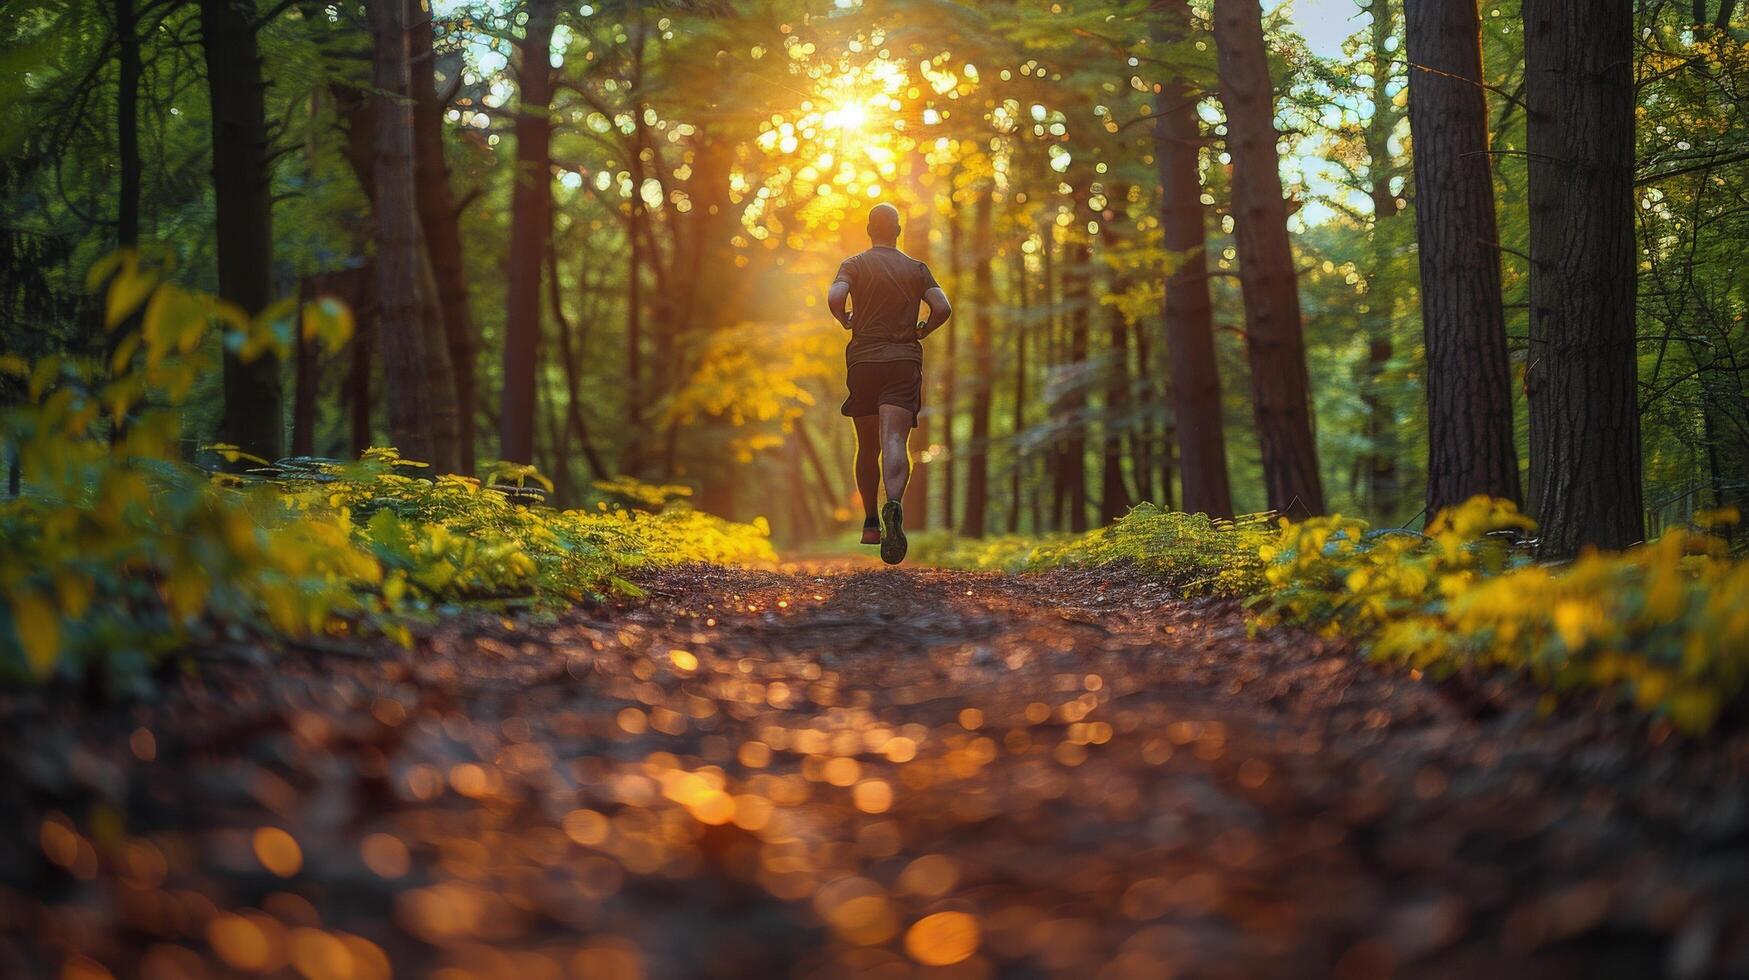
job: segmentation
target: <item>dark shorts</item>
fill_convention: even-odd
[[[847,382],[849,394],[841,409],[842,414],[849,417],[876,416],[881,405],[895,405],[912,413],[912,427],[916,426],[916,416],[921,411],[922,389],[922,371],[920,362],[907,360],[856,363],[849,366]]]

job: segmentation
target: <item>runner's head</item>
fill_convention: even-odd
[[[892,204],[882,203],[876,205],[870,210],[867,226],[867,231],[872,242],[877,245],[895,245],[900,233],[900,216],[898,211]]]

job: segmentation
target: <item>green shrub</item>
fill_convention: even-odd
[[[253,320],[215,301],[163,285],[128,255],[112,270],[108,318],[113,327],[144,305],[141,329],[120,338],[112,366],[0,358],[0,372],[17,378],[25,399],[3,413],[5,447],[20,463],[24,491],[0,506],[0,680],[76,674],[94,666],[134,672],[181,648],[237,635],[340,636],[375,630],[408,641],[408,623],[450,605],[547,607],[632,588],[622,576],[642,567],[688,561],[772,561],[765,523],[736,524],[690,510],[669,490],[620,481],[593,509],[561,511],[463,476],[426,477],[423,463],[401,459],[393,449],[371,449],[356,463],[296,458],[269,465],[225,445],[205,447],[229,460],[262,464],[247,475],[208,472],[178,459],[180,402],[210,360],[201,354],[203,337],[216,322],[246,356],[284,347],[291,332],[273,311]],[[345,341],[351,325],[344,312],[318,304],[298,328],[331,346]],[[520,486],[526,479],[543,480],[528,467],[497,466],[493,478]],[[131,415],[120,434],[101,423]],[[648,509],[618,504],[629,494]]]
[[[1061,568],[1089,568],[1119,563],[1131,565],[1192,595],[1249,596],[1262,582],[1263,564],[1258,549],[1271,536],[1266,515],[1249,515],[1230,521],[1166,510],[1145,502],[1111,525],[1082,535],[1056,535],[1037,538],[1006,536],[970,540],[940,533],[914,536],[910,553],[916,562],[954,568],[1030,572]]]
[[[954,567],[992,567],[1018,571],[1120,564],[1178,586],[1188,595],[1247,595],[1255,626],[1290,623],[1360,639],[1371,656],[1440,677],[1468,668],[1511,671],[1551,691],[1604,690],[1689,732],[1705,731],[1749,688],[1749,562],[1730,559],[1719,537],[1678,529],[1649,544],[1618,553],[1591,553],[1565,565],[1538,564],[1519,542],[1535,526],[1510,503],[1480,497],[1439,514],[1423,534],[1399,529],[1370,531],[1364,522],[1339,516],[1270,524],[1260,515],[1225,523],[1142,505],[1108,527],[1080,536],[969,542],[948,538],[928,540],[919,558]],[[1703,516],[1703,523],[1736,521],[1734,512]]]

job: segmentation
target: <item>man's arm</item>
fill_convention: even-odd
[[[929,314],[927,320],[917,326],[917,338],[921,340],[943,325],[951,316],[952,308],[944,292],[939,286],[928,288],[924,295],[924,302],[929,306]]]
[[[846,310],[846,304],[851,292],[850,284],[843,279],[837,279],[830,285],[827,296],[828,306],[832,316],[846,329],[851,329],[852,314]]]

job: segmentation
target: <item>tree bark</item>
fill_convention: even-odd
[[[1530,254],[1530,347],[1526,381],[1530,414],[1531,495],[1539,524],[1540,552],[1548,558],[1568,558],[1586,547],[1622,548],[1644,539],[1639,415],[1636,399],[1636,255],[1633,221],[1634,138],[1633,13],[1628,3],[1581,4],[1568,0],[1527,0],[1524,7]]]
[[[1060,391],[1054,389],[1052,379],[1062,364],[1062,318],[1060,306],[1062,295],[1054,222],[1046,220],[1041,223],[1043,305],[1048,312],[1044,332],[1043,364],[1046,380],[1047,416],[1054,421],[1061,419],[1062,403]],[[1048,524],[1051,531],[1061,530],[1066,502],[1066,486],[1061,477],[1060,469],[1066,440],[1058,427],[1044,452],[1044,477],[1037,492],[1039,499],[1035,502],[1041,518],[1048,514]],[[1043,499],[1047,485],[1050,493],[1048,503]],[[1045,521],[1035,521],[1041,528]]]
[[[411,104],[401,96],[409,86],[408,0],[372,0],[371,6],[376,37],[375,156],[371,179],[376,219],[376,257],[378,312],[390,441],[406,458],[433,463],[436,450],[427,378],[428,360],[426,329],[422,319],[421,283],[423,258],[413,186],[413,113]]]
[[[559,343],[559,353],[566,384],[567,432],[575,432],[583,455],[593,478],[600,480],[611,476],[593,445],[587,423],[582,413],[582,388],[581,368],[583,340],[572,341],[576,328],[565,315],[562,305],[556,247],[549,236],[546,253],[548,265],[548,295]]]
[[[980,185],[973,207],[973,269],[971,354],[970,384],[972,389],[970,445],[967,460],[966,499],[960,530],[961,536],[977,538],[984,536],[987,526],[989,446],[995,372],[992,338],[994,297],[992,265],[995,259],[992,240],[994,182]]]
[[[542,250],[552,227],[550,162],[552,75],[549,58],[557,7],[553,0],[530,0],[524,38],[517,43],[520,53],[517,69],[520,105],[515,124],[516,150],[509,250],[506,274],[507,307],[500,426],[500,457],[507,461],[526,463],[532,460],[535,387],[540,343]]]
[[[1311,425],[1308,379],[1299,300],[1280,177],[1272,91],[1258,0],[1215,0],[1214,31],[1228,131],[1227,146],[1233,162],[1232,205],[1246,323],[1254,407],[1269,507],[1296,521],[1324,511],[1316,445]]]
[[[459,214],[452,190],[443,147],[443,117],[448,101],[436,92],[432,18],[428,13],[416,13],[410,28],[410,68],[411,96],[414,102],[415,194],[435,288],[435,300],[442,325],[453,396],[457,468],[464,474],[473,474],[476,461],[476,340],[468,288],[469,271],[465,260],[458,221]]]
[[[1013,441],[1006,533],[1017,534],[1020,529],[1024,484],[1023,475],[1032,457],[1023,450],[1023,439],[1026,428],[1026,410],[1028,402],[1028,337],[1030,323],[1014,322],[1010,327],[1015,343]],[[1013,292],[1013,310],[1030,311],[1026,276],[1025,253],[1016,247],[1011,254],[1011,285]]]
[[[1088,243],[1082,240],[1073,242],[1066,248],[1063,293],[1068,316],[1067,361],[1077,376],[1064,400],[1064,414],[1069,430],[1059,468],[1065,491],[1068,529],[1076,534],[1088,530],[1086,467],[1087,412],[1088,402],[1085,372],[1088,359],[1091,309],[1091,251]]]
[[[628,223],[626,227],[628,246],[626,293],[626,363],[625,443],[620,466],[626,474],[635,476],[640,472],[643,454],[643,410],[641,349],[642,345],[642,295],[641,291],[642,259],[635,223]],[[633,216],[634,221],[640,206],[634,197]]]
[[[319,379],[319,351],[315,342],[305,337],[300,328],[294,334],[294,379],[290,454],[294,456],[314,456],[314,435],[316,416],[316,402]],[[319,277],[314,283],[304,280],[299,283],[299,308],[295,322],[301,322],[303,306],[314,296],[321,295],[324,283]]]
[[[1121,311],[1115,305],[1104,308],[1106,318],[1109,362],[1106,371],[1105,400],[1101,447],[1102,465],[1100,511],[1101,523],[1109,523],[1123,516],[1133,504],[1133,498],[1124,482],[1123,463],[1123,428],[1128,425],[1131,412],[1128,369],[1129,329]],[[1117,245],[1119,234],[1109,208],[1102,224],[1102,245],[1109,250]],[[1119,275],[1114,266],[1110,271],[1109,292],[1114,295],[1123,291]],[[1109,192],[1111,202],[1121,201],[1126,191],[1115,185]]]
[[[218,290],[220,298],[235,303],[252,317],[271,303],[273,260],[271,191],[262,63],[257,46],[254,0],[200,0],[201,35],[211,106]],[[279,357],[265,352],[246,363],[227,350],[223,359],[223,410],[218,439],[267,460],[280,458],[284,444],[284,399]]]
[[[1479,493],[1519,503],[1522,496],[1515,445],[1510,370],[1502,303],[1495,204],[1488,147],[1488,119],[1481,72],[1480,22],[1474,0],[1417,0],[1406,7],[1407,54],[1411,63],[1409,84],[1423,324],[1425,342],[1429,445],[1426,506],[1428,518]]]
[[[353,456],[358,457],[373,444],[371,371],[373,342],[375,331],[374,325],[361,317],[349,346],[351,362],[346,384],[350,426],[351,449]]]
[[[903,506],[907,524],[923,530],[930,527],[930,487],[935,466],[928,458],[931,444],[932,418],[940,408],[928,403],[935,390],[929,382],[939,372],[930,370],[932,358],[926,352],[924,364],[925,411],[920,414],[909,438],[909,449],[913,463],[913,473],[904,495]],[[903,241],[907,254],[927,265],[931,260],[930,234],[935,203],[925,151],[921,147],[908,158],[911,195],[914,209],[909,228],[904,231]]]
[[[1110,353],[1113,360],[1107,371],[1106,408],[1102,434],[1102,475],[1100,509],[1102,523],[1109,523],[1123,516],[1133,505],[1134,499],[1126,484],[1123,467],[1124,441],[1121,430],[1131,412],[1128,385],[1127,360],[1129,328],[1119,310],[1110,307],[1106,312]]]
[[[1135,367],[1131,375],[1134,380],[1133,390],[1140,410],[1136,425],[1128,439],[1137,501],[1159,502],[1162,507],[1171,509],[1171,491],[1169,485],[1163,497],[1154,493],[1154,457],[1157,436],[1155,422],[1163,401],[1163,393],[1157,390],[1152,369],[1152,348],[1146,324],[1136,324],[1128,331],[1135,346]]]
[[[945,324],[946,342],[943,394],[943,457],[942,462],[943,492],[942,527],[950,529],[956,528],[956,456],[955,419],[957,408],[957,343],[959,318],[952,318]],[[957,211],[951,210],[948,216],[949,238],[948,252],[950,281],[956,292],[962,282],[963,258],[963,232]]]
[[[1398,16],[1392,0],[1372,0],[1369,8],[1372,22],[1369,41],[1372,82],[1369,95],[1372,111],[1362,135],[1368,156],[1367,173],[1374,220],[1369,236],[1370,265],[1364,321],[1368,335],[1368,354],[1360,381],[1360,397],[1365,413],[1366,450],[1358,461],[1364,504],[1375,520],[1387,520],[1397,512],[1400,494],[1398,466],[1398,426],[1385,378],[1394,354],[1392,306],[1379,285],[1391,262],[1391,250],[1385,236],[1385,222],[1401,213],[1392,183],[1397,171],[1389,143],[1402,116],[1389,87],[1393,76],[1393,56],[1386,46],[1394,35]]]
[[[1224,444],[1224,421],[1215,348],[1206,248],[1207,207],[1203,203],[1198,157],[1202,139],[1196,108],[1200,93],[1182,76],[1164,83],[1156,97],[1155,154],[1162,190],[1160,211],[1167,262],[1164,307],[1165,335],[1183,509],[1225,519],[1234,515]],[[1161,0],[1155,4],[1156,38],[1180,44],[1189,40],[1189,0]],[[1169,496],[1171,475],[1162,473]]]
[[[794,435],[816,481],[820,494],[830,507],[841,498],[837,489],[838,481],[832,474],[843,470],[832,470],[828,468],[808,430],[804,418],[798,417],[795,421]],[[909,524],[909,511],[907,510],[906,519]]]

